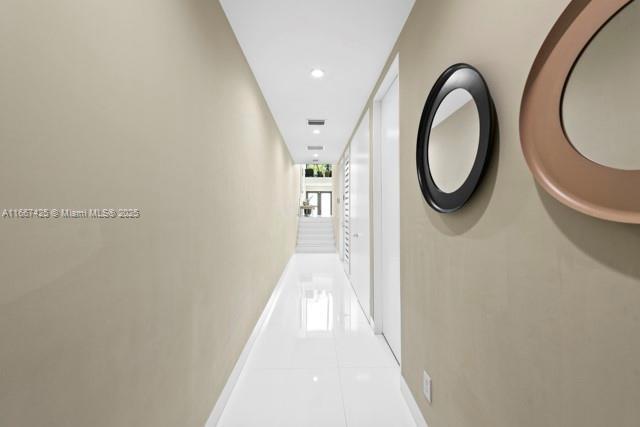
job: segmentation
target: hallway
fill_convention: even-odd
[[[2,1],[0,29],[0,427],[640,427],[640,84],[640,0],[323,0],[89,0],[23,1]]]
[[[296,254],[291,259],[276,290],[272,310],[262,327],[218,425],[222,427],[259,426],[300,426],[399,427],[415,425],[401,392],[399,368],[384,339],[374,335],[359,305],[336,254]]]

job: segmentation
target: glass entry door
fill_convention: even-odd
[[[317,206],[317,208],[313,210],[311,216],[330,217],[332,216],[332,192],[306,191],[306,197],[309,202],[311,206]]]

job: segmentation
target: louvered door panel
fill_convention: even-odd
[[[343,259],[345,271],[350,275],[350,258],[351,238],[350,215],[351,204],[350,195],[350,162],[349,155],[347,154],[344,162],[343,181]]]

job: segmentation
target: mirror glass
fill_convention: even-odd
[[[633,1],[616,15],[592,40],[576,63],[565,88],[562,109],[563,124],[567,137],[577,151],[587,158],[602,165],[618,169],[640,170],[640,85],[638,81],[640,75],[640,1]]]
[[[470,93],[464,89],[455,89],[446,96],[439,106],[433,121],[428,144],[428,158],[430,171],[434,182],[440,190],[446,193],[453,193],[463,185],[472,170],[478,150],[480,131],[480,121],[477,106]]]

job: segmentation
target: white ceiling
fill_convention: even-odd
[[[319,153],[319,162],[335,163],[344,149],[377,79],[413,5],[413,0],[220,0],[223,7],[296,164],[310,162],[314,159],[313,153],[306,150],[307,145],[324,145],[325,149]],[[312,135],[312,129],[306,123],[307,119],[327,119],[320,135]],[[324,78],[318,80],[311,78],[310,73],[316,67],[326,72]]]

